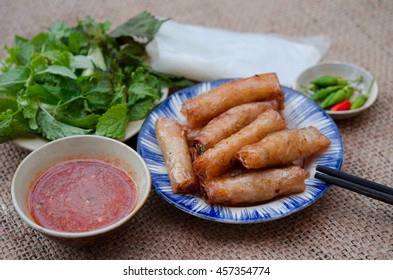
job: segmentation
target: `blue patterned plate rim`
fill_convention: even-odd
[[[218,222],[237,224],[255,223],[271,221],[291,215],[307,207],[319,199],[328,190],[329,185],[319,180],[314,178],[315,168],[317,164],[340,170],[343,162],[343,144],[338,128],[330,116],[313,101],[308,97],[292,89],[282,86],[285,97],[285,108],[282,113],[288,123],[288,128],[303,127],[314,125],[332,141],[328,150],[323,154],[315,158],[308,159],[303,163],[305,170],[311,174],[306,180],[306,192],[286,197],[262,204],[248,207],[236,207],[214,206],[206,204],[201,198],[195,196],[174,194],[171,190],[169,179],[163,158],[155,137],[154,125],[157,118],[162,117],[168,117],[176,119],[183,124],[187,123],[185,117],[180,113],[180,109],[185,100],[205,92],[224,83],[230,82],[235,79],[223,79],[199,83],[187,88],[178,91],[171,95],[150,113],[143,124],[138,135],[137,146],[137,151],[146,162],[151,174],[153,188],[159,195],[171,204],[185,212],[200,218]]]

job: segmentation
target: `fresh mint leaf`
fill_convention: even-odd
[[[48,38],[49,36],[47,32],[40,32],[33,37],[30,42],[34,47],[35,52],[40,52],[44,49],[46,49],[45,46],[47,44]]]
[[[10,110],[14,111],[18,110],[18,104],[15,99],[16,98],[4,97],[0,96],[0,113],[4,112],[10,109]]]
[[[40,102],[53,105],[60,105],[78,97],[78,91],[72,90],[58,86],[43,85],[35,84],[36,85],[29,86],[25,94],[30,98],[38,98]]]
[[[82,94],[88,102],[89,106],[93,112],[100,114],[104,113],[109,107],[112,101],[113,96],[112,95],[112,86],[109,80],[108,80],[103,77],[102,76],[102,80],[97,81],[95,80],[89,80],[84,84],[86,88],[84,86]],[[96,81],[93,84],[92,81]]]
[[[177,87],[182,88],[191,86],[195,83],[185,78],[161,73],[153,72],[153,75],[157,77],[157,79],[159,79],[161,86],[169,88],[173,87]]]
[[[157,90],[161,89],[160,88],[160,83],[158,79],[154,76],[150,74],[150,73],[146,68],[142,67],[137,67],[131,74],[131,81],[132,83],[136,83],[139,82],[148,84],[151,87]]]
[[[112,99],[111,103],[109,106],[111,107],[117,104],[123,103],[127,103],[127,95],[125,90],[125,86],[123,85],[119,85],[115,87],[115,92]]]
[[[88,17],[84,20],[80,20],[77,25],[76,29],[84,34],[85,34],[89,41],[89,45],[93,47],[98,46],[96,45],[104,44],[108,39],[107,31],[110,29],[111,25],[110,21],[98,22],[93,19],[94,18]]]
[[[139,39],[145,40],[144,44],[150,42],[161,26],[166,20],[157,20],[154,16],[147,12],[142,12],[118,27],[110,33],[110,36],[114,38],[127,37],[139,38]]]
[[[8,71],[0,75],[0,92],[8,94],[16,94],[16,92],[24,87],[24,85],[29,77],[30,73],[29,69],[25,67],[16,67],[18,68],[11,69]]]
[[[32,133],[32,132],[28,127],[27,123],[24,119],[22,113],[16,108],[18,107],[17,103],[14,99],[6,98],[0,98],[0,143],[16,138],[20,136],[25,136]]]
[[[44,52],[53,50],[64,51],[70,51],[70,49],[65,42],[64,43],[62,39],[59,39],[57,35],[52,32],[44,32],[45,36],[41,35],[42,38],[37,38],[40,40],[34,40],[36,38],[33,38],[33,43],[34,43],[36,52]]]
[[[121,138],[125,137],[126,127],[128,121],[127,114],[127,103],[122,103],[111,107],[101,116],[98,122],[96,130],[97,135],[105,136],[113,138]]]
[[[73,68],[78,69],[94,69],[94,66],[92,60],[87,56],[81,55],[78,55],[74,56],[74,61]]]
[[[128,90],[130,96],[128,101],[128,105],[131,106],[137,103],[139,100],[144,99],[147,97],[151,97],[151,100],[159,100],[160,96],[158,95],[157,91],[150,86],[144,83],[139,82],[131,85]]]
[[[15,36],[15,45],[13,48],[7,49],[7,51],[10,55],[8,62],[11,62],[19,66],[26,65],[29,61],[31,56],[34,52],[34,45],[28,40],[19,36]]]
[[[57,91],[57,88],[43,85],[36,84],[28,87],[25,95],[29,97],[30,98],[35,98],[41,102],[42,102],[53,105],[57,105],[60,101],[60,99],[55,95],[57,94],[52,94],[51,89],[55,88]]]
[[[102,116],[94,114],[90,114],[83,117],[77,117],[70,115],[66,115],[58,116],[57,119],[62,122],[69,125],[86,129],[95,129],[100,117]]]
[[[145,118],[152,109],[156,106],[154,102],[154,99],[148,97],[142,100],[140,100],[136,103],[131,106],[129,106],[128,114],[129,120],[134,121],[139,120]]]
[[[28,95],[27,90],[23,90],[23,91],[17,98],[18,105],[22,112],[24,117],[28,122],[30,128],[35,131],[38,131],[39,129],[36,118],[39,107],[39,102],[38,98],[35,98]]]
[[[138,67],[132,74],[131,83],[128,89],[129,95],[128,106],[131,106],[138,102],[139,100],[146,99],[146,97],[150,97],[151,100],[159,100],[161,96],[160,85],[159,80],[155,77],[151,75],[147,72],[142,67]]]
[[[131,60],[131,65],[136,63],[135,62],[139,65],[141,61],[139,56],[143,56],[145,50],[143,45],[136,43],[129,43],[117,52],[116,57],[117,60],[122,62],[126,61],[128,64]]]
[[[84,135],[89,134],[93,131],[90,129],[82,129],[74,126],[68,125],[57,120],[44,109],[40,108],[37,115],[37,122],[39,126],[44,137],[50,140],[54,140],[65,137],[75,135]]]
[[[48,64],[53,65],[61,65],[71,69],[72,66],[74,61],[74,57],[72,53],[68,51],[62,51],[52,50],[54,51],[49,51],[41,54],[44,56],[45,56],[48,61]]]
[[[35,53],[31,56],[30,65],[34,70],[37,74],[46,73],[51,73],[50,66],[62,66],[66,68],[70,68],[69,70],[73,71],[74,57],[71,52],[65,51],[49,51],[42,53]],[[51,74],[57,74],[56,72]]]
[[[64,37],[68,37],[72,31],[70,27],[69,27],[63,22],[53,22],[55,23],[51,24],[49,31],[56,36],[57,39],[60,39]]]
[[[83,54],[83,52],[81,52],[82,49],[88,47],[89,43],[87,35],[79,31],[75,31],[75,30],[71,32],[68,38],[68,40],[70,51],[74,54]]]
[[[25,134],[29,131],[24,125],[19,123],[18,121],[13,118],[15,112],[11,110],[7,110],[7,111],[0,113],[0,143],[2,143],[12,139],[21,135],[27,135]]]
[[[37,75],[48,73],[58,75],[65,77],[67,77],[73,79],[77,79],[77,77],[74,73],[73,71],[72,71],[68,68],[64,66],[58,65],[50,65],[44,70],[36,74],[39,74]]]
[[[0,112],[0,143],[7,141],[9,136],[10,128],[12,120],[12,110],[8,110],[4,112]]]

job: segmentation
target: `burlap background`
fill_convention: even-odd
[[[77,249],[64,246],[43,237],[23,223],[14,209],[11,201],[10,188],[12,176],[18,165],[28,152],[10,143],[0,144],[0,259],[393,259],[393,207],[333,186],[319,201],[301,212],[281,220],[267,223],[248,225],[232,225],[216,223],[196,218],[176,209],[152,192],[147,203],[133,220],[129,229],[107,243],[88,249]],[[327,34],[333,43],[323,60],[343,60],[361,65],[375,74],[380,88],[380,94],[376,103],[371,109],[356,118],[338,123],[345,147],[344,170],[389,185],[393,185],[393,108],[393,0],[370,1],[362,0],[340,1],[288,1],[282,0],[260,1],[250,0],[244,1],[175,0],[159,1],[151,0],[125,1],[115,0],[107,1],[99,0],[71,1],[61,0],[0,0],[0,45],[12,44],[14,33],[29,37],[47,27],[52,21],[61,20],[73,25],[77,19],[89,15],[99,20],[109,20],[116,26],[145,9],[156,15],[173,18],[179,22],[217,27],[246,32],[273,32],[293,36]],[[128,143],[135,145],[135,138]],[[2,49],[0,56],[5,56]]]

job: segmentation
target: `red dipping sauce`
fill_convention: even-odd
[[[134,209],[137,199],[136,187],[134,181],[122,170],[106,162],[97,160],[72,160],[59,163],[48,169],[33,185],[28,197],[28,206],[31,214],[36,223],[48,229],[66,232],[86,232],[102,228],[112,224],[120,220],[126,216]]]

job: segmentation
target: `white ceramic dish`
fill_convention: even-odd
[[[331,62],[326,62],[318,64],[307,69],[299,76],[293,86],[293,89],[302,92],[302,86],[309,86],[310,82],[315,78],[319,76],[328,74],[336,76],[340,76],[346,79],[355,79],[360,76],[364,77],[363,86],[364,92],[369,86],[373,78],[373,76],[366,70],[361,67],[354,64],[344,62],[334,61]],[[369,95],[369,97],[364,105],[357,109],[352,110],[333,112],[335,111],[326,110],[331,117],[336,120],[344,119],[353,117],[359,114],[373,105],[373,104],[377,98],[378,92],[378,86],[376,81],[374,79],[374,83]]]
[[[33,151],[42,146],[48,143],[49,141],[43,138],[38,136],[33,136],[35,137],[28,137],[18,138],[12,141],[15,143],[15,144],[30,151]],[[138,133],[145,119],[141,119],[143,120],[132,121],[127,124],[126,131],[126,136],[122,139],[118,139],[121,141],[126,141]],[[162,96],[160,101],[158,102],[161,102],[167,98],[169,90],[166,88],[162,90]]]
[[[151,187],[151,179],[149,171],[144,161],[138,153],[125,144],[119,141],[105,137],[89,135],[73,136],[53,141],[37,149],[31,153],[21,162],[16,171],[12,181],[11,190],[13,205],[22,219],[32,228],[53,239],[72,245],[90,245],[108,236],[122,228],[138,211],[144,204],[148,197]],[[32,183],[37,178],[39,174],[55,164],[65,160],[76,159],[87,159],[85,158],[103,160],[116,166],[124,170],[127,174],[131,174],[137,189],[137,200],[136,207],[126,216],[117,222],[103,228],[87,232],[75,233],[64,232],[46,229],[35,222],[30,215],[27,203],[27,196]]]

